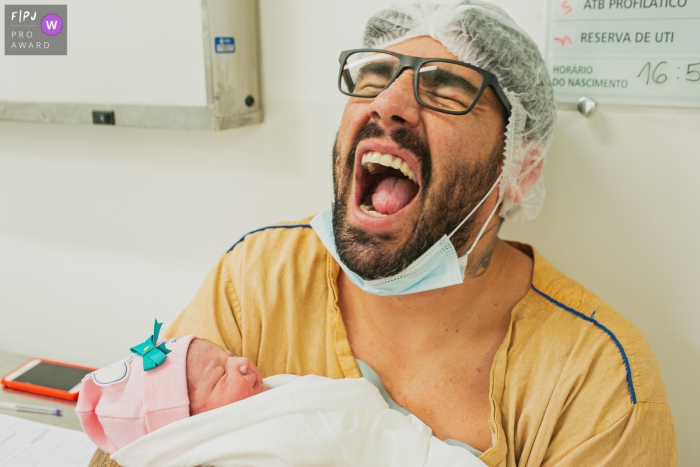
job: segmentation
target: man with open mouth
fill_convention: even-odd
[[[298,222],[269,226],[247,234],[226,253],[166,335],[196,334],[254,362],[264,377],[279,373],[314,374],[336,378],[364,376],[375,384],[393,409],[413,413],[432,428],[435,436],[477,454],[488,466],[676,466],[675,430],[657,363],[645,339],[631,323],[580,285],[559,272],[531,246],[499,240],[498,231],[503,220],[524,221],[536,217],[544,198],[542,173],[556,118],[552,89],[544,61],[535,44],[502,9],[478,0],[464,0],[449,4],[412,4],[378,12],[366,25],[363,48],[340,53],[339,91],[349,96],[333,150],[334,208]]]

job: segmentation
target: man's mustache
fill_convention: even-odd
[[[389,134],[389,138],[401,148],[410,151],[417,157],[418,161],[421,165],[421,174],[424,188],[429,185],[432,171],[432,158],[428,144],[415,129],[407,128],[399,128],[392,130]],[[367,139],[385,137],[387,132],[378,124],[374,122],[368,122],[357,135],[350,150],[346,159],[346,167],[350,170],[354,168],[356,150],[360,142]]]

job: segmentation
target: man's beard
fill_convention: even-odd
[[[416,156],[421,165],[423,181],[418,201],[422,203],[421,211],[408,239],[401,244],[396,244],[399,240],[396,235],[390,233],[374,234],[350,225],[348,221],[348,202],[353,202],[350,197],[353,181],[356,148],[362,140],[386,135],[378,124],[370,122],[358,134],[344,161],[340,161],[337,146],[337,137],[333,149],[333,178],[335,202],[333,216],[333,228],[337,250],[342,262],[354,272],[366,279],[379,279],[401,272],[418,258],[444,235],[451,233],[486,195],[495,182],[502,159],[502,144],[498,145],[484,162],[461,161],[445,172],[446,179],[443,184],[432,189],[432,161],[429,147],[415,130],[400,128],[392,131],[389,136],[400,148],[409,150]],[[481,226],[475,225],[482,207],[464,223],[451,239],[456,250],[462,249]]]

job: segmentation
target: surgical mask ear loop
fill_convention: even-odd
[[[464,272],[464,268],[466,268],[468,255],[471,253],[480,239],[489,223],[496,211],[499,205],[498,201],[491,213],[479,232],[474,241],[468,250],[463,256],[459,258],[460,265],[462,266],[462,272]],[[485,201],[490,195],[498,184],[501,178],[500,174],[486,195],[482,199],[454,230],[449,234],[448,238],[452,237],[456,232],[473,214]]]
[[[471,246],[468,250],[463,257],[467,259],[468,256],[473,250],[483,234],[490,221],[494,215],[500,203],[496,203],[496,205],[489,216],[487,220],[484,224],[481,229]]]
[[[485,201],[490,195],[498,184],[501,178],[500,174],[494,183],[487,193],[480,201],[472,210],[458,225],[448,236],[448,239],[452,237],[463,225],[478,209]],[[482,229],[483,230],[488,223],[488,220]],[[489,219],[490,222],[491,215]],[[480,232],[479,236],[482,234]]]

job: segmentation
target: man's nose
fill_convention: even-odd
[[[417,125],[420,117],[420,106],[415,97],[413,85],[413,70],[404,70],[389,87],[383,90],[372,102],[369,107],[372,118],[382,124],[384,128],[390,128],[398,126],[405,126],[412,127]]]

